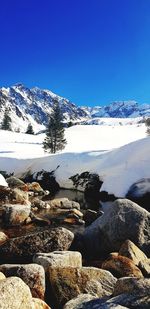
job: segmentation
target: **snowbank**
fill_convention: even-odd
[[[24,135],[24,144],[18,141],[18,139],[11,142],[11,136],[10,134],[9,143],[5,140],[2,147],[11,145],[11,152],[7,153],[4,148],[0,155],[0,170],[6,171],[9,173],[14,171],[16,176],[20,176],[28,171],[32,173],[40,171],[43,169],[47,171],[51,171],[56,169],[55,175],[57,180],[61,187],[69,188],[73,187],[72,181],[69,179],[72,175],[86,171],[97,173],[101,177],[104,182],[102,186],[101,190],[105,190],[118,196],[123,197],[127,192],[130,186],[135,182],[142,178],[150,178],[150,155],[149,157],[150,149],[150,137],[145,138],[128,144],[114,150],[104,151],[104,145],[101,138],[107,139],[107,133],[105,136],[101,135],[99,137],[99,142],[97,141],[99,148],[97,147],[95,151],[79,152],[79,145],[82,141],[76,139],[73,143],[79,142],[78,147],[76,152],[68,152],[64,151],[64,153],[52,155],[44,155],[40,156],[39,150],[43,152],[41,143],[41,137],[37,137]],[[76,129],[79,135],[84,136],[83,131],[90,134],[90,136],[85,137],[87,144],[87,138],[89,141],[88,146],[90,143],[91,134],[85,130],[84,126],[72,127],[72,132]],[[111,146],[114,144],[112,136],[110,136]],[[31,156],[32,157],[28,158],[29,154],[28,151],[29,147]],[[72,146],[68,142],[68,148]],[[126,136],[122,136],[122,142],[125,137]],[[83,140],[81,144],[84,144],[85,140]],[[16,143],[18,148],[15,150]],[[141,135],[146,133],[141,132]],[[96,132],[94,127],[94,134]],[[130,137],[131,135],[131,128],[130,130]],[[25,150],[27,147],[27,153]]]

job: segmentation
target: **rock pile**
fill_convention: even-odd
[[[87,225],[82,234],[75,234],[62,225],[76,223],[84,219],[78,203],[64,199],[56,199],[48,202],[49,208],[44,207],[46,202],[40,201],[39,196],[45,191],[37,183],[27,184],[12,177],[8,180],[8,186],[2,177],[0,177],[0,213],[1,219],[0,242],[0,309],[71,309],[140,308],[150,308],[150,216],[149,212],[127,199],[118,199],[111,203],[104,213],[87,211],[84,215]],[[41,218],[34,214],[36,207],[46,211],[53,209],[62,213],[65,217],[59,221],[60,227],[53,227],[50,221],[45,228]],[[26,226],[30,222],[41,223],[41,229],[15,237],[7,236],[7,229]],[[31,193],[36,193],[36,201]],[[6,234],[4,232],[3,227],[4,225]]]

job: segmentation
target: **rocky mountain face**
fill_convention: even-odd
[[[48,117],[52,111],[54,102],[56,99],[59,102],[63,113],[64,122],[66,123],[70,121],[75,122],[79,122],[83,123],[84,120],[88,124],[92,124],[91,120],[93,119],[94,123],[97,124],[96,118],[130,118],[139,117],[150,116],[150,104],[139,104],[135,101],[122,101],[114,102],[107,106],[103,106],[87,107],[85,106],[79,107],[71,102],[69,100],[59,96],[48,90],[43,90],[39,88],[35,87],[30,89],[26,87],[22,84],[18,84],[11,87],[5,88],[4,87],[0,88],[0,122],[2,121],[5,109],[8,108],[12,122],[12,129],[18,131],[25,132],[29,123],[31,123],[36,133],[37,132],[44,129],[48,119]]]
[[[25,131],[28,124],[31,123],[36,131],[43,129],[48,120],[48,116],[51,114],[53,107],[54,101],[57,100],[61,107],[63,114],[64,122],[74,121],[73,122],[82,120],[87,118],[87,113],[83,110],[68,100],[55,94],[48,90],[43,90],[37,87],[30,89],[21,84],[16,85],[8,88],[0,88],[0,121],[2,121],[5,109],[7,108],[9,110],[10,116],[12,120],[12,126],[13,130]]]

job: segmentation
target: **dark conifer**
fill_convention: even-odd
[[[48,126],[47,124],[46,136],[43,143],[44,150],[52,153],[56,153],[56,152],[64,149],[66,144],[66,140],[64,136],[64,125],[62,121],[63,120],[63,116],[59,105],[58,101],[55,101],[54,104],[53,111],[50,116],[49,119]]]
[[[27,129],[25,133],[30,134],[34,134],[34,131],[31,123],[29,123]]]
[[[9,115],[9,111],[6,107],[4,114],[2,122],[1,127],[2,130],[6,130],[11,131],[12,130],[11,125],[11,121],[12,123],[10,116]]]

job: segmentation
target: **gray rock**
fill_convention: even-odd
[[[3,216],[4,223],[9,226],[13,226],[22,224],[28,218],[30,214],[31,207],[30,203],[24,205],[20,204],[7,204],[3,206],[3,212],[2,216]]]
[[[82,240],[83,244],[82,245],[86,254],[91,255],[97,258],[114,251],[118,251],[122,243],[127,239],[129,239],[135,243],[145,253],[150,254],[150,213],[136,204],[126,199],[118,199],[110,206],[102,216],[95,221],[88,227],[86,229],[83,235]]]
[[[122,278],[118,280],[114,290],[114,295],[118,295],[114,297],[107,301],[107,303],[113,303],[117,304],[131,308],[146,309],[150,308],[150,279],[146,279],[128,278]]]
[[[81,294],[79,295],[75,298],[74,298],[67,302],[63,308],[64,309],[77,309],[81,308],[80,309],[84,308],[85,304],[90,301],[96,298],[95,296],[88,294]]]
[[[55,267],[82,267],[82,258],[81,253],[73,251],[55,251],[51,253],[37,253],[33,258],[33,262],[34,262],[43,266],[46,272],[50,266]]]
[[[126,277],[118,279],[114,289],[113,295],[116,296],[125,293],[130,293],[138,291],[141,292],[143,291],[145,294],[150,292],[150,279],[140,278],[127,277],[129,278]]]
[[[149,309],[150,307],[150,293],[148,294],[146,294],[142,291],[135,292],[133,290],[132,293],[124,293],[112,298],[108,301],[105,303],[108,305],[114,305],[112,304],[124,306],[128,308],[143,309]]]
[[[7,182],[10,188],[22,188],[20,187],[24,186],[25,183],[21,180],[18,178],[14,176],[10,176],[10,177],[6,179]]]
[[[93,296],[93,300],[91,296],[92,295],[87,294],[87,298],[86,299],[86,294],[80,294],[78,297],[73,299],[66,303],[63,309],[126,309],[124,308],[128,309],[128,308],[117,304],[111,303],[106,303],[104,298],[101,299],[97,298],[95,300]]]
[[[13,276],[21,278],[29,287],[31,291],[33,297],[44,299],[45,289],[45,274],[44,270],[42,266],[37,264],[24,264],[20,265],[6,264],[2,264],[4,265],[0,265],[0,270],[6,277],[10,277]]]
[[[0,246],[0,257],[6,261],[12,261],[12,259],[19,263],[23,261],[27,262],[32,260],[33,255],[34,255],[39,252],[44,252],[46,253],[54,251],[59,251],[68,250],[73,240],[74,236],[74,234],[70,231],[64,228],[59,228],[47,229],[41,232],[32,233],[27,235],[15,238],[10,239],[6,242]]]
[[[29,288],[20,278],[14,277],[10,277],[8,278],[0,281],[0,309],[33,309],[32,296]]]

